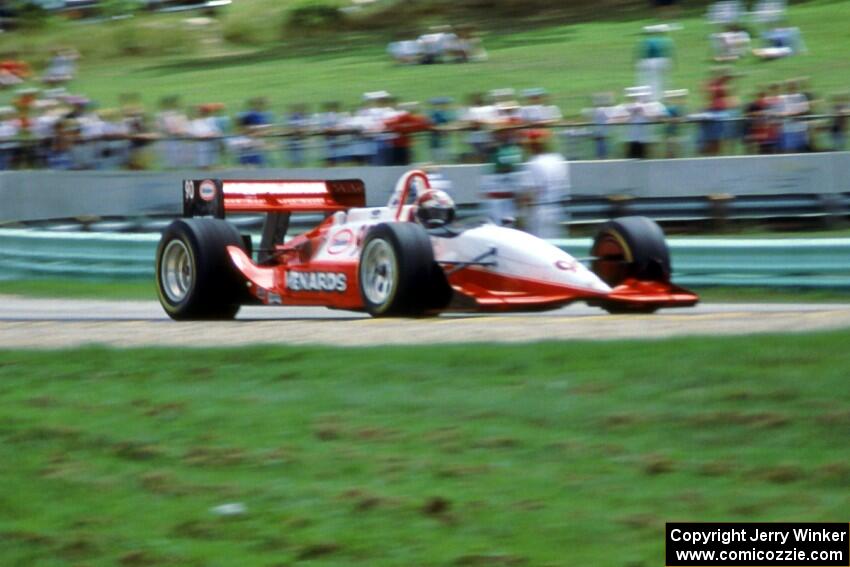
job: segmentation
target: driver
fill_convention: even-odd
[[[437,189],[431,189],[426,191],[418,197],[415,203],[415,219],[426,228],[435,228],[444,226],[449,224],[455,219],[455,204],[451,197],[445,192]]]

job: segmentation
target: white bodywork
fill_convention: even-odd
[[[580,262],[569,254],[546,241],[524,232],[487,222],[458,232],[454,237],[431,236],[436,261],[444,265],[456,263],[480,262],[495,263],[481,268],[505,276],[562,285],[595,292],[608,293],[612,289]],[[335,213],[333,225],[328,231],[328,237],[313,260],[333,262],[358,258],[360,251],[360,246],[370,226],[386,222],[396,222],[396,210],[391,207],[359,208]],[[401,208],[400,218],[406,220],[410,218],[413,206],[407,205]]]

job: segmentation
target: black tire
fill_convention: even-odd
[[[358,269],[358,286],[365,310],[374,317],[405,316],[420,316],[443,309],[451,300],[451,290],[441,269],[435,261],[430,237],[421,225],[405,223],[381,223],[370,229],[364,241]]]
[[[672,270],[669,252],[663,231],[659,225],[647,217],[630,216],[619,218],[609,221],[602,226],[595,237],[591,252],[593,259],[591,267],[592,271],[611,287],[615,287],[627,279],[632,278],[639,280],[669,282]]]
[[[247,299],[246,281],[234,266],[226,250],[226,246],[236,246],[244,250],[244,242],[237,229],[224,220],[204,218],[177,220],[170,224],[163,233],[157,249],[156,264],[157,289],[160,302],[168,315],[174,320],[229,320],[234,318],[240,307]],[[175,266],[183,266],[182,270]]]

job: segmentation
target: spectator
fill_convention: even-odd
[[[638,45],[636,61],[637,77],[637,85],[646,86],[650,89],[650,100],[657,102],[662,99],[666,81],[666,77],[670,69],[674,54],[673,42],[668,35],[666,26],[645,26],[644,31],[644,36]]]
[[[314,123],[324,137],[324,161],[327,166],[335,166],[344,161],[347,136],[345,132],[345,123],[350,117],[347,113],[343,113],[340,102],[332,101],[323,104],[322,109],[314,118]]]
[[[0,61],[0,90],[21,84],[31,76],[31,71],[29,65],[25,62],[16,58],[17,54],[12,54],[6,59]]]
[[[707,16],[708,21],[713,24],[734,24],[740,21],[744,14],[744,8],[740,0],[724,0],[710,4]]]
[[[467,25],[457,27],[457,38],[454,46],[454,50],[450,55],[455,62],[481,62],[486,61],[488,57],[487,53],[482,44],[480,38],[473,27]]]
[[[447,54],[457,52],[458,36],[447,26],[436,26],[433,33],[425,34],[419,37],[418,40],[422,47],[422,54],[421,63],[426,64],[442,63]]]
[[[666,116],[666,123],[664,127],[665,147],[666,145],[665,157],[669,159],[681,157],[684,151],[685,139],[682,127],[682,124],[687,115],[687,97],[689,93],[687,89],[665,91],[664,102],[664,113]]]
[[[361,132],[353,153],[357,161],[374,165],[389,165],[393,158],[393,146],[392,142],[396,135],[386,129],[386,122],[395,116],[398,112],[395,107],[395,99],[386,91],[366,92],[363,96],[364,106],[357,114],[357,128]]]
[[[731,127],[727,125],[727,121],[733,117],[733,112],[737,105],[737,102],[731,91],[732,74],[725,68],[716,68],[705,86],[705,91],[708,102],[708,107],[704,116],[705,120],[702,125],[702,139],[701,150],[704,155],[715,156],[720,154]]]
[[[10,169],[13,164],[18,145],[16,141],[19,131],[19,125],[16,116],[16,110],[10,106],[0,107],[0,171]]]
[[[526,130],[526,138],[529,155],[529,161],[523,166],[522,185],[523,189],[522,194],[526,212],[526,230],[532,234],[541,238],[550,239],[562,237],[564,233],[563,224],[563,201],[568,197],[569,185],[568,164],[562,155],[548,151],[549,131],[540,129]]]
[[[519,188],[517,174],[523,157],[521,148],[517,142],[517,135],[519,131],[514,127],[507,125],[494,126],[494,142],[490,150],[490,164],[491,174],[483,176],[481,189],[488,209],[488,216],[496,223],[502,225],[511,225],[515,223],[517,218],[516,193]]]
[[[470,160],[476,162],[486,161],[492,139],[489,126],[498,121],[498,112],[495,106],[487,102],[483,94],[479,93],[472,93],[468,99],[468,107],[461,117],[469,131],[465,140],[471,149]]]
[[[830,133],[832,140],[832,149],[835,151],[842,151],[846,148],[846,144],[848,127],[848,120],[850,117],[850,96],[843,94],[834,97],[832,110],[833,116],[830,126]]]
[[[76,70],[76,62],[80,55],[75,50],[69,48],[55,49],[53,55],[43,76],[42,80],[46,85],[53,86],[65,84],[74,79]]]
[[[84,97],[76,96],[71,96],[66,99],[71,108],[67,117],[75,122],[77,134],[76,140],[71,152],[74,169],[98,169],[101,165],[101,137],[103,133],[102,121],[94,110],[95,106],[93,102]]]
[[[100,159],[100,167],[104,169],[115,169],[126,168],[130,161],[129,126],[125,122],[121,113],[118,109],[104,109],[98,113],[102,121],[102,137],[103,141]],[[189,149],[184,141],[184,148]]]
[[[147,167],[145,150],[150,145],[154,138],[150,130],[147,116],[141,103],[141,99],[137,93],[123,94],[121,100],[123,119],[129,140],[127,167],[133,170],[141,170]]]
[[[390,140],[390,157],[387,165],[409,165],[412,161],[412,146],[413,140],[411,135],[418,132],[429,130],[431,125],[427,117],[419,113],[417,103],[406,103],[399,106],[399,110],[384,121],[384,127],[394,135]]]
[[[241,165],[263,167],[267,166],[266,149],[266,144],[263,136],[269,132],[273,120],[267,110],[267,101],[265,97],[255,97],[248,100],[246,111],[241,114],[238,121],[240,134],[235,143],[239,156],[238,160]]]
[[[450,155],[449,140],[444,129],[456,121],[455,111],[450,107],[454,100],[450,97],[435,97],[430,100],[431,108],[428,118],[431,124],[431,130],[429,138],[430,154],[431,161],[438,164],[450,162]]]
[[[160,144],[160,154],[161,162],[167,169],[175,169],[182,168],[190,162],[187,144],[184,138],[189,135],[189,119],[180,109],[180,99],[175,94],[161,98],[160,103],[160,110],[156,117],[156,130],[163,140]]]
[[[593,108],[590,110],[592,126],[592,135],[594,142],[595,155],[597,159],[608,159],[610,154],[609,134],[612,123],[624,121],[628,116],[625,112],[623,107],[619,107],[615,105],[614,94],[610,92],[596,93],[592,98]]]
[[[286,125],[289,134],[285,139],[285,144],[288,150],[288,162],[291,167],[303,167],[306,162],[306,147],[307,149],[306,135],[311,128],[313,124],[308,107],[305,103],[295,104],[290,106],[289,111],[286,117]]]
[[[64,117],[59,117],[52,125],[52,131],[49,143],[50,145],[47,157],[47,164],[50,169],[57,170],[67,170],[72,168],[73,163],[71,151],[75,141],[75,132],[71,121]]]
[[[651,157],[651,148],[655,140],[653,122],[657,122],[666,116],[664,107],[661,103],[652,100],[652,91],[645,86],[626,88],[626,96],[633,101],[625,105],[625,110],[628,115],[627,121],[628,125],[625,138],[627,144],[626,155],[627,159],[646,159]]]
[[[519,115],[521,119],[525,124],[537,126],[552,125],[562,119],[562,113],[558,107],[549,103],[548,98],[548,94],[545,89],[541,88],[525,89],[521,94],[526,104],[520,108]]]
[[[725,31],[711,34],[711,39],[714,52],[714,61],[720,63],[724,63],[736,61],[748,53],[750,49],[751,38],[749,32],[738,23],[727,25]]]
[[[522,118],[520,113],[521,108],[516,99],[515,90],[511,88],[503,88],[490,91],[489,95],[494,104],[496,113],[495,121],[502,123],[510,121],[516,123],[522,122]]]
[[[412,64],[417,64],[422,62],[424,52],[422,42],[418,39],[414,40],[404,40],[391,42],[387,47],[387,51],[395,62],[405,65]]]
[[[750,154],[771,154],[776,153],[778,133],[775,121],[772,115],[772,97],[769,91],[762,89],[757,94],[754,100],[745,108],[745,120],[744,139]]]
[[[766,46],[759,48],[753,48],[752,53],[758,58],[764,60],[772,60],[784,58],[794,55],[806,53],[807,49],[802,37],[802,34],[798,27],[775,27],[761,35]]]
[[[784,153],[796,153],[806,151],[809,146],[808,123],[800,118],[810,113],[809,99],[800,90],[800,84],[796,81],[790,80],[785,82],[785,92],[779,99],[776,111],[782,118],[782,125],[780,143],[780,150]]]
[[[208,105],[199,105],[193,108],[193,115],[189,125],[188,133],[194,140],[193,144],[194,154],[194,166],[199,169],[207,170],[212,168],[220,163],[221,153],[221,137],[223,133],[219,128],[218,122],[213,114],[212,108]]]

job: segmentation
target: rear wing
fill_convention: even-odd
[[[226,213],[237,213],[258,212],[262,213],[329,212],[365,206],[365,187],[363,181],[355,179],[341,180],[236,180],[205,179],[201,180],[185,180],[183,191],[183,217],[204,216],[223,218]]]

